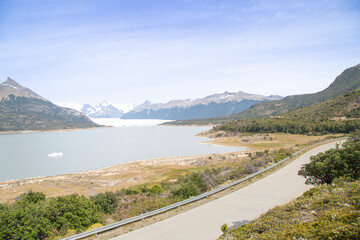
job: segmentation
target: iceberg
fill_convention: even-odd
[[[54,152],[50,154],[48,154],[48,157],[59,157],[63,156],[63,152]]]

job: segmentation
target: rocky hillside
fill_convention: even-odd
[[[85,128],[96,127],[100,126],[91,121],[88,117],[77,111],[72,109],[59,107],[29,89],[22,86],[10,78],[6,81],[0,84],[0,131],[11,131],[34,130],[49,130],[66,129]]]

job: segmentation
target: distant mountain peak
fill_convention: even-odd
[[[12,78],[8,77],[6,81],[1,84],[4,84],[11,85],[15,87],[22,86],[14,80]]]
[[[24,87],[14,80],[12,78],[8,77],[6,81],[2,83],[0,83],[0,100],[8,98],[9,95],[13,95],[16,97],[23,97],[40,99],[45,101],[49,101],[37,94],[31,90],[25,87]]]
[[[111,105],[111,103],[105,100],[101,102],[100,105],[102,107],[106,107]]]
[[[22,87],[21,85],[11,78],[9,76],[6,81],[2,83],[1,84],[1,85],[13,88],[14,89],[19,89],[17,88]]]

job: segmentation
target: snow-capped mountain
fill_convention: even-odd
[[[266,96],[254,94],[249,94],[241,91],[237,92],[229,92],[225,92],[220,94],[213,94],[204,98],[201,98],[193,100],[189,99],[181,100],[172,100],[167,103],[160,103],[152,104],[151,102],[147,101],[137,106],[131,111],[122,116],[123,119],[169,119],[173,120],[194,119],[227,116],[244,110],[259,102],[266,101],[278,100],[282,98],[281,96]]]
[[[194,100],[190,99],[178,100],[172,100],[167,103],[157,103],[153,104],[147,100],[142,104],[135,107],[132,112],[140,112],[144,110],[155,110],[167,108],[172,108],[176,107],[181,108],[186,108],[201,104],[206,105],[210,103],[219,103],[236,102],[240,102],[244,100],[264,101],[268,101],[277,100],[281,99],[283,97],[275,95],[266,96],[255,94],[251,94],[240,91],[238,92],[227,92],[218,94],[214,94],[207,96],[204,98],[199,98]]]
[[[69,102],[58,103],[59,106],[71,108],[78,110],[92,118],[111,118],[134,119],[164,119],[173,120],[194,119],[227,116],[247,109],[254,104],[264,101],[278,100],[282,98],[281,96],[266,96],[254,94],[249,94],[241,91],[239,92],[226,92],[218,94],[213,94],[203,98],[199,98],[194,100],[190,99],[180,100],[172,100],[167,103],[159,103],[153,104],[149,101],[145,101],[144,103],[137,106],[133,104],[116,104],[105,101],[96,106],[88,104],[81,105]]]
[[[106,101],[102,101],[98,106],[92,106],[89,104],[84,104],[83,109],[82,107],[82,112],[92,118],[120,118],[124,113],[124,111],[115,107],[115,106],[110,103]]]
[[[83,113],[92,118],[120,118],[123,114],[128,112],[134,108],[134,104],[117,104],[111,103],[107,101],[102,101],[99,105],[95,106],[89,105],[91,104],[86,104],[82,105],[70,102],[60,102],[56,104],[59,106],[75,109]]]

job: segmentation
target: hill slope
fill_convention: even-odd
[[[88,117],[77,111],[72,109],[59,107],[29,89],[22,86],[10,78],[8,80],[0,84],[0,131],[40,130],[49,130],[64,129],[85,128],[96,127],[100,126],[91,121]]]
[[[299,95],[288,96],[283,99],[277,101],[265,102],[260,103],[255,105],[249,109],[234,115],[230,117],[234,119],[256,118],[264,116],[273,116],[282,114],[290,111],[296,109],[320,103],[353,90],[360,88],[360,64],[355,66],[347,69],[340,74],[329,87],[319,92],[311,94],[307,94]]]
[[[291,118],[297,118],[301,117],[302,118],[312,119],[319,120],[317,119],[351,118],[360,118],[360,89],[356,90],[352,91],[345,94],[324,102],[314,105],[294,110],[283,115],[284,117]]]

